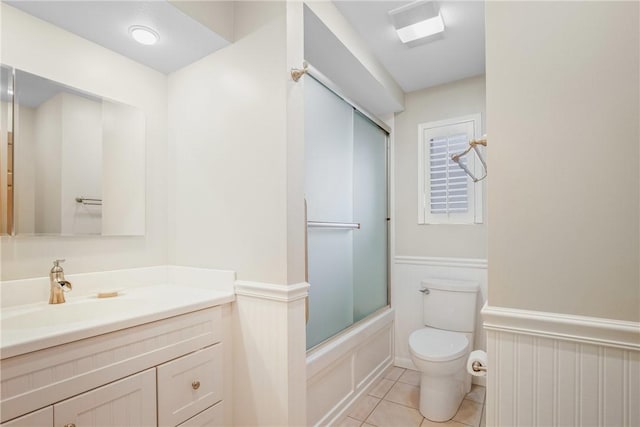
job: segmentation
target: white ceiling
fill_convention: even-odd
[[[164,73],[170,73],[203,57],[229,44],[227,40],[182,12],[165,0],[129,1],[29,1],[3,0],[8,4]],[[401,43],[391,24],[388,11],[411,2],[405,1],[356,1],[334,0],[334,3],[405,92],[409,92],[477,75],[484,74],[485,63],[484,34],[484,1],[438,1],[446,27],[443,38],[430,43],[410,47]],[[131,25],[145,25],[155,29],[160,35],[160,41],[154,46],[143,46],[133,41],[127,32]]]
[[[165,0],[139,1],[27,1],[2,0],[7,4],[62,28],[159,71],[166,74],[181,68],[229,44],[227,40],[185,14]],[[150,27],[159,33],[160,41],[152,46],[144,46],[134,41],[130,36],[128,30],[131,25],[142,25]]]
[[[335,5],[365,41],[371,50],[405,92],[409,92],[485,73],[484,1],[438,1],[446,29],[442,39],[412,47],[405,46],[399,39],[392,25],[388,12],[410,1],[355,1],[333,0]]]

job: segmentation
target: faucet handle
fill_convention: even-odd
[[[63,268],[60,265],[60,263],[65,262],[65,259],[57,259],[53,261],[54,266],[51,268],[50,273],[52,274],[61,273],[63,272]]]

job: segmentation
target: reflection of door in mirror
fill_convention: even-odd
[[[13,179],[14,162],[13,153],[13,76],[12,69],[2,65],[0,68],[0,234],[10,234],[13,230],[13,206],[14,202]]]
[[[92,205],[76,202],[76,197],[101,199],[102,175],[102,99],[71,90],[51,80],[16,70],[15,118],[16,137],[15,200],[15,229],[17,234],[101,234],[102,211],[100,205]]]
[[[13,229],[16,234],[81,235],[143,235],[145,226],[145,117],[140,109],[104,99],[100,97],[21,70],[15,69],[15,95],[13,99],[15,154],[13,205],[3,204],[8,212],[13,212]],[[11,234],[12,229],[4,227],[3,232]]]

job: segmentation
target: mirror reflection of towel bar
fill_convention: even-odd
[[[81,203],[84,205],[102,205],[102,199],[93,198],[77,197],[76,196],[75,200],[77,203]]]
[[[361,227],[360,223],[353,223],[331,222],[307,221],[307,226],[310,228],[319,228],[342,229],[360,229]]]

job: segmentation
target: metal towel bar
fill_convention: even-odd
[[[353,223],[331,222],[311,221],[307,221],[307,226],[310,228],[319,228],[342,229],[360,229],[361,227],[360,223]]]
[[[102,199],[93,198],[77,197],[75,199],[76,203],[80,203],[84,205],[102,205]]]

